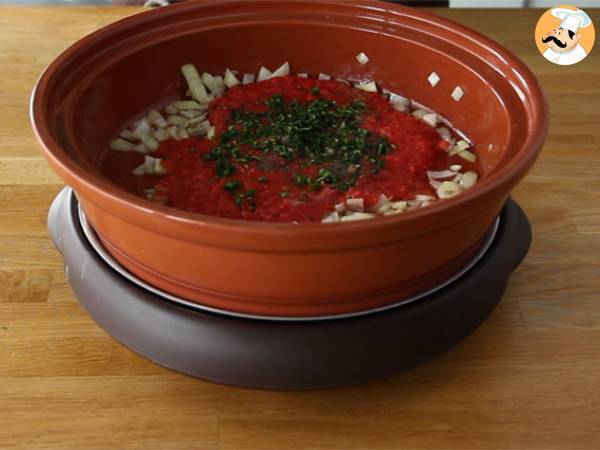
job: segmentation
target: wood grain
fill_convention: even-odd
[[[62,185],[44,161],[29,128],[27,104],[31,88],[45,65],[70,43],[105,24],[141,10],[132,8],[58,7],[0,7],[0,233],[0,449],[326,449],[600,449],[600,165],[600,49],[596,48],[584,62],[571,67],[553,66],[538,54],[531,36],[540,11],[440,10],[436,11],[485,33],[516,52],[536,73],[545,87],[552,113],[549,136],[537,165],[513,194],[529,215],[535,234],[530,254],[514,275],[501,304],[485,324],[456,348],[411,372],[365,386],[320,392],[263,392],[231,388],[198,381],[161,368],[125,349],[102,332],[73,298],[62,272],[62,261],[45,231],[46,209]],[[600,25],[600,11],[590,11],[592,18]]]

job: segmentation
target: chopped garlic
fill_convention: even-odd
[[[178,131],[178,135],[180,139],[185,139],[189,138],[189,136],[188,132],[184,129],[183,128]]]
[[[383,194],[381,194],[378,199],[378,200],[375,204],[371,209],[374,213],[382,214],[386,211],[391,208],[390,202],[391,203],[389,198]]]
[[[170,104],[165,107],[165,112],[168,114],[177,114],[179,110],[175,107],[174,108],[173,104]]]
[[[297,76],[299,78],[308,78],[308,73],[298,73]]]
[[[462,150],[466,150],[472,146],[465,140],[461,140],[456,143],[456,145],[462,152]]]
[[[136,138],[143,141],[151,132],[151,128],[149,122],[145,117],[144,119],[140,120],[135,127],[135,128],[132,133]]]
[[[207,100],[208,94],[204,85],[196,69],[193,64],[187,64],[181,67],[182,73],[186,80],[192,98],[198,101],[203,102]]]
[[[324,73],[319,73],[318,78],[320,80],[331,80],[332,77],[328,74]]]
[[[131,173],[136,176],[141,176],[145,174],[146,172],[146,168],[145,164],[142,164],[133,169]]]
[[[427,176],[431,179],[440,179],[447,178],[455,176],[455,172],[451,170],[445,170],[443,171],[427,171]]]
[[[227,87],[231,88],[239,84],[240,84],[240,82],[232,71],[228,68],[227,68],[225,72],[224,78],[224,82]]]
[[[406,201],[396,201],[390,203],[390,207],[394,210],[399,211],[404,211],[408,206],[408,202]]]
[[[355,88],[368,92],[377,92],[377,84],[373,81],[366,81],[368,82],[363,82],[355,84]]]
[[[364,65],[368,63],[369,62],[369,58],[363,51],[356,56],[356,60],[362,65]]]
[[[364,210],[364,202],[363,198],[350,198],[346,200],[346,205],[348,210],[350,211],[359,212],[363,212]]]
[[[243,85],[254,83],[255,79],[256,78],[254,74],[246,73],[245,73],[242,80],[242,84],[245,84]]]
[[[221,76],[214,76],[209,73],[205,72],[201,75],[201,79],[205,86],[210,90],[212,94],[218,95],[222,94],[225,88],[225,84]]]
[[[153,168],[153,172],[154,174],[163,175],[167,173],[166,168],[163,166],[162,161],[161,159],[155,159],[155,163]]]
[[[431,86],[434,87],[438,84],[441,79],[437,73],[435,72],[431,72],[427,78],[428,81]]]
[[[476,154],[473,153],[467,150],[461,152],[460,153],[459,151],[458,156],[472,163],[476,162],[477,158]]]
[[[451,133],[449,129],[445,127],[440,127],[436,129],[436,130],[441,138],[445,141],[450,142],[452,141],[452,137]]]
[[[258,74],[257,81],[263,81],[269,78],[272,74],[272,73],[270,70],[263,66],[264,67],[261,67]]]
[[[449,167],[449,168],[451,171],[458,172],[461,170],[462,170],[462,166],[458,164],[454,164]]]
[[[109,144],[111,150],[120,151],[132,151],[137,147],[133,144],[121,138],[118,138],[112,141],[111,140],[110,145]]]
[[[153,137],[149,135],[143,140],[143,143],[148,150],[153,152],[157,150],[159,146],[159,142]]]
[[[429,113],[430,112],[424,109],[417,109],[412,112],[412,115],[418,119],[422,119],[425,115]]]
[[[199,116],[204,116],[206,115],[202,112],[198,110],[181,110],[183,111],[179,111],[179,114],[184,117],[188,119],[193,119],[198,117]]]
[[[390,96],[389,100],[393,108],[396,110],[404,112],[408,112],[410,103],[410,100],[407,98],[389,91]]]
[[[334,208],[339,214],[341,214],[345,211],[346,207],[345,203],[344,202],[340,202],[335,205]]]
[[[156,140],[160,142],[167,140],[170,136],[170,134],[168,130],[164,128],[160,128],[153,130],[153,135]]]
[[[290,63],[286,62],[282,65],[271,74],[269,78],[272,78],[286,76],[290,74]]]
[[[454,90],[452,91],[451,96],[456,102],[460,101],[464,94],[464,92],[460,86],[456,86]]]
[[[170,132],[170,137],[177,140],[180,140],[177,127],[173,126],[170,127],[166,129]]]

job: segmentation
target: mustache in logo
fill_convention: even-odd
[[[554,36],[547,36],[547,37],[542,39],[542,42],[545,43],[552,41],[559,47],[561,48],[565,48],[567,44],[562,42],[557,38]]]

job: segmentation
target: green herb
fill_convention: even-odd
[[[246,197],[249,199],[255,198],[254,197],[256,193],[256,190],[254,189],[248,189],[246,193]]]
[[[320,88],[317,86],[315,86],[311,88],[311,93],[316,96],[320,94]]]
[[[268,182],[268,178],[265,176],[260,176],[258,179],[259,182],[264,183]]]
[[[291,194],[287,191],[282,191],[280,192],[279,193],[280,197],[285,198],[289,196]]]
[[[235,191],[241,187],[242,183],[238,180],[233,180],[226,182],[224,185],[224,189],[229,192],[231,193]]]

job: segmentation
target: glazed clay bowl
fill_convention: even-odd
[[[75,190],[88,219],[108,251],[130,272],[153,286],[196,303],[235,312],[273,316],[315,316],[341,314],[381,307],[439,285],[473,258],[511,191],[533,165],[547,131],[547,106],[536,79],[520,60],[491,40],[456,23],[416,10],[375,1],[217,1],[187,2],[139,14],[114,23],[82,39],[57,58],[42,75],[33,93],[31,112],[33,126],[51,167]],[[375,79],[383,86],[406,95],[446,116],[476,142],[475,149],[483,166],[484,176],[476,186],[458,196],[420,210],[365,221],[333,224],[276,224],[224,219],[185,212],[153,203],[132,194],[122,179],[139,161],[106,157],[107,144],[132,118],[163,99],[186,92],[179,68],[190,61],[201,70],[220,74],[227,66],[245,72],[256,72],[262,64],[272,69],[289,60],[295,72],[328,73],[352,79]],[[442,77],[435,89],[425,79],[433,70]],[[449,96],[457,85],[466,93],[459,103]],[[372,61],[361,67],[354,57],[362,50]]]

